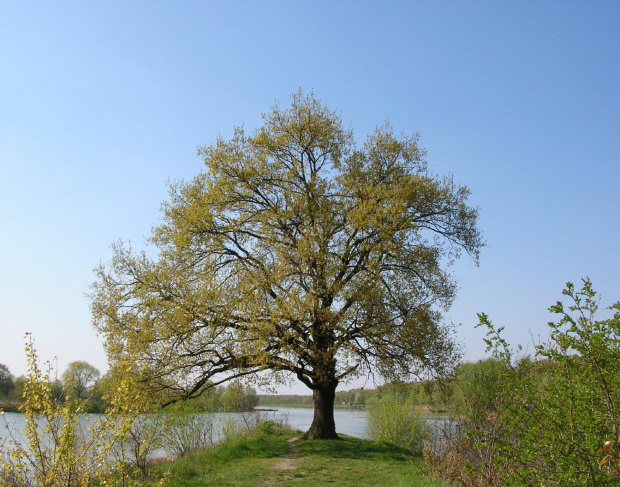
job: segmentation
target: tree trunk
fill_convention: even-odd
[[[313,421],[308,431],[302,437],[302,439],[339,439],[335,429],[334,412],[335,391],[338,383],[313,390],[314,414]]]

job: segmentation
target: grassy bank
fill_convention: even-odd
[[[158,473],[171,472],[171,487],[209,486],[220,487],[232,486],[245,487],[268,486],[322,486],[326,485],[349,486],[376,486],[439,487],[443,484],[430,480],[420,469],[420,458],[412,456],[405,450],[393,446],[346,436],[341,440],[329,441],[294,441],[299,433],[266,434],[234,441],[229,444],[193,453],[181,459],[158,467]]]

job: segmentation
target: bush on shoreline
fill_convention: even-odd
[[[430,431],[427,421],[422,417],[415,404],[413,404],[409,396],[401,397],[393,395],[389,395],[374,403],[368,408],[366,432],[369,438],[375,441],[392,444],[406,449],[414,453],[421,453],[428,438]]]
[[[52,370],[49,364],[46,371],[40,368],[33,340],[27,333],[26,349],[28,360],[29,372],[24,385],[24,400],[20,407],[25,416],[25,426],[22,437],[8,429],[9,439],[3,445],[0,461],[0,485],[8,487],[62,486],[71,487],[93,485],[94,481],[101,485],[115,485],[116,480],[122,477],[124,486],[139,485],[139,471],[127,456],[127,451],[122,445],[139,412],[140,399],[131,393],[132,388],[129,383],[122,381],[118,383],[116,394],[110,398],[107,414],[98,419],[84,423],[80,421],[80,415],[85,411],[84,402],[79,399],[71,399],[67,394],[62,402],[53,387]]]
[[[480,314],[480,326],[488,328],[486,343],[494,353],[495,365],[479,363],[472,368],[478,375],[461,377],[462,383],[469,385],[461,390],[464,399],[458,412],[463,428],[459,431],[447,431],[445,445],[431,454],[430,463],[436,474],[460,486],[592,486],[617,484],[620,480],[620,376],[617,371],[620,360],[620,302],[611,306],[613,318],[600,321],[595,320],[599,299],[586,278],[580,291],[569,282],[563,294],[571,300],[568,308],[560,301],[549,309],[560,319],[550,323],[550,341],[536,346],[534,356],[515,358],[515,353],[501,335],[502,328],[496,329],[486,315]],[[487,398],[473,386],[478,379]],[[470,400],[477,401],[478,409],[467,406]],[[491,374],[480,375],[484,369]]]

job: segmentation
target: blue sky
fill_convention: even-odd
[[[92,330],[87,292],[94,277],[93,268],[111,257],[110,243],[120,238],[140,249],[167,196],[166,179],[189,179],[203,169],[195,148],[232,134],[233,126],[242,124],[251,132],[278,99],[284,107],[300,87],[341,112],[344,123],[355,131],[358,142],[387,119],[398,133],[419,132],[431,170],[440,175],[449,174],[472,190],[471,203],[480,208],[480,225],[487,243],[478,268],[466,257],[453,266],[461,291],[446,319],[462,324],[457,331],[471,361],[484,357],[483,331],[474,328],[477,312],[485,311],[497,325],[504,325],[509,342],[527,344],[531,334],[546,336],[547,308],[560,298],[564,283],[590,276],[605,306],[620,299],[620,215],[620,2],[534,1],[219,1],[2,2],[0,15],[0,359],[16,376],[26,371],[23,334],[32,331],[42,360],[56,360],[61,373],[70,361],[85,360],[105,371],[107,365],[100,340]]]

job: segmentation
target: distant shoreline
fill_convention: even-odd
[[[4,403],[0,402],[0,411],[7,412],[19,413],[20,412],[19,408],[21,404],[12,403],[14,402]]]

